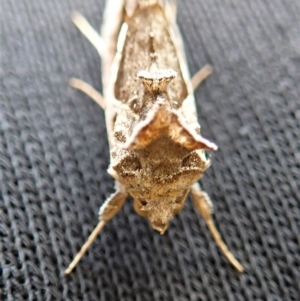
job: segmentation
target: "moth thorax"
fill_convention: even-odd
[[[177,76],[177,72],[172,69],[158,69],[156,70],[151,72],[147,70],[140,70],[137,74],[137,75],[142,81],[146,90],[149,92],[154,93],[161,93],[166,91],[167,87],[171,80]]]

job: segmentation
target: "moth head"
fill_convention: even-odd
[[[174,192],[177,193],[177,196],[169,197],[168,198],[164,197],[148,198],[148,199],[140,197],[134,199],[134,207],[137,213],[144,217],[148,218],[149,222],[153,229],[157,230],[162,235],[167,229],[170,221],[177,213],[181,211],[184,205],[185,200],[189,190],[183,190]]]

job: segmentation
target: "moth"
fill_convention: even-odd
[[[195,206],[203,217],[215,240],[224,254],[239,272],[243,271],[242,265],[236,260],[223,241],[213,222],[212,216],[213,206],[208,194],[200,188],[198,181],[211,163],[206,151],[216,151],[218,146],[201,136],[200,126],[197,119],[195,100],[193,93],[196,88],[212,71],[211,66],[205,66],[191,80],[188,70],[181,37],[176,22],[176,6],[175,1],[143,0],[107,1],[101,37],[79,13],[73,13],[72,20],[78,28],[96,48],[102,58],[102,76],[103,96],[88,84],[78,79],[70,79],[70,85],[84,92],[97,102],[105,111],[110,153],[110,164],[107,172],[116,180],[116,191],[104,202],[99,211],[99,222],[84,245],[64,273],[69,274],[77,264],[107,222],[114,217],[121,208],[128,197],[132,197],[135,211],[140,215],[148,219],[152,228],[163,234],[168,227],[170,220],[181,211],[189,194],[192,198]]]

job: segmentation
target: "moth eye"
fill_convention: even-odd
[[[141,169],[142,168],[140,162],[137,157],[132,156],[128,155],[119,162],[117,166],[114,167],[114,169],[122,173],[123,172],[135,172]]]
[[[189,154],[183,159],[182,164],[183,167],[196,167],[200,165],[198,164],[201,164],[199,156],[196,152],[192,152]]]
[[[142,199],[139,200],[139,201],[142,206],[146,206],[148,202],[146,200]]]
[[[210,157],[210,153],[209,155],[206,151],[204,153],[206,161],[207,160],[209,160],[211,156]]]
[[[181,197],[177,197],[175,201],[176,204],[181,204],[182,202],[182,197],[180,196]]]

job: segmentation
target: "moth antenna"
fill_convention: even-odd
[[[79,13],[74,11],[71,15],[72,21],[81,32],[90,42],[96,49],[100,56],[101,57],[103,57],[103,53],[105,48],[105,44],[102,38],[83,16]]]
[[[68,267],[64,272],[64,274],[70,274],[84,255],[88,249],[92,244],[98,235],[105,225],[107,221],[101,220],[90,235],[88,239],[84,244],[80,250],[76,255]]]
[[[213,67],[210,65],[206,65],[198,71],[191,79],[192,85],[193,90],[195,91],[200,84],[209,76],[211,75],[213,71]]]
[[[120,210],[124,203],[127,196],[127,193],[122,190],[118,190],[110,196],[103,204],[100,208],[99,213],[99,220],[100,220],[98,224],[92,232],[87,240],[81,248],[68,267],[64,272],[64,274],[69,274],[75,267],[92,244],[107,222],[114,217],[116,213]]]
[[[243,273],[244,271],[244,269],[242,265],[238,262],[234,256],[230,251],[227,246],[222,239],[219,232],[215,226],[215,225],[212,219],[209,219],[205,221],[215,241],[223,253],[227,258],[231,264],[235,267],[238,272]]]
[[[220,234],[214,224],[212,216],[212,210],[213,206],[208,194],[201,190],[199,184],[197,183],[192,186],[191,190],[191,194],[196,208],[198,209],[205,221],[215,241],[229,261],[240,273],[244,272],[244,268],[236,259],[230,251],[222,239]]]

